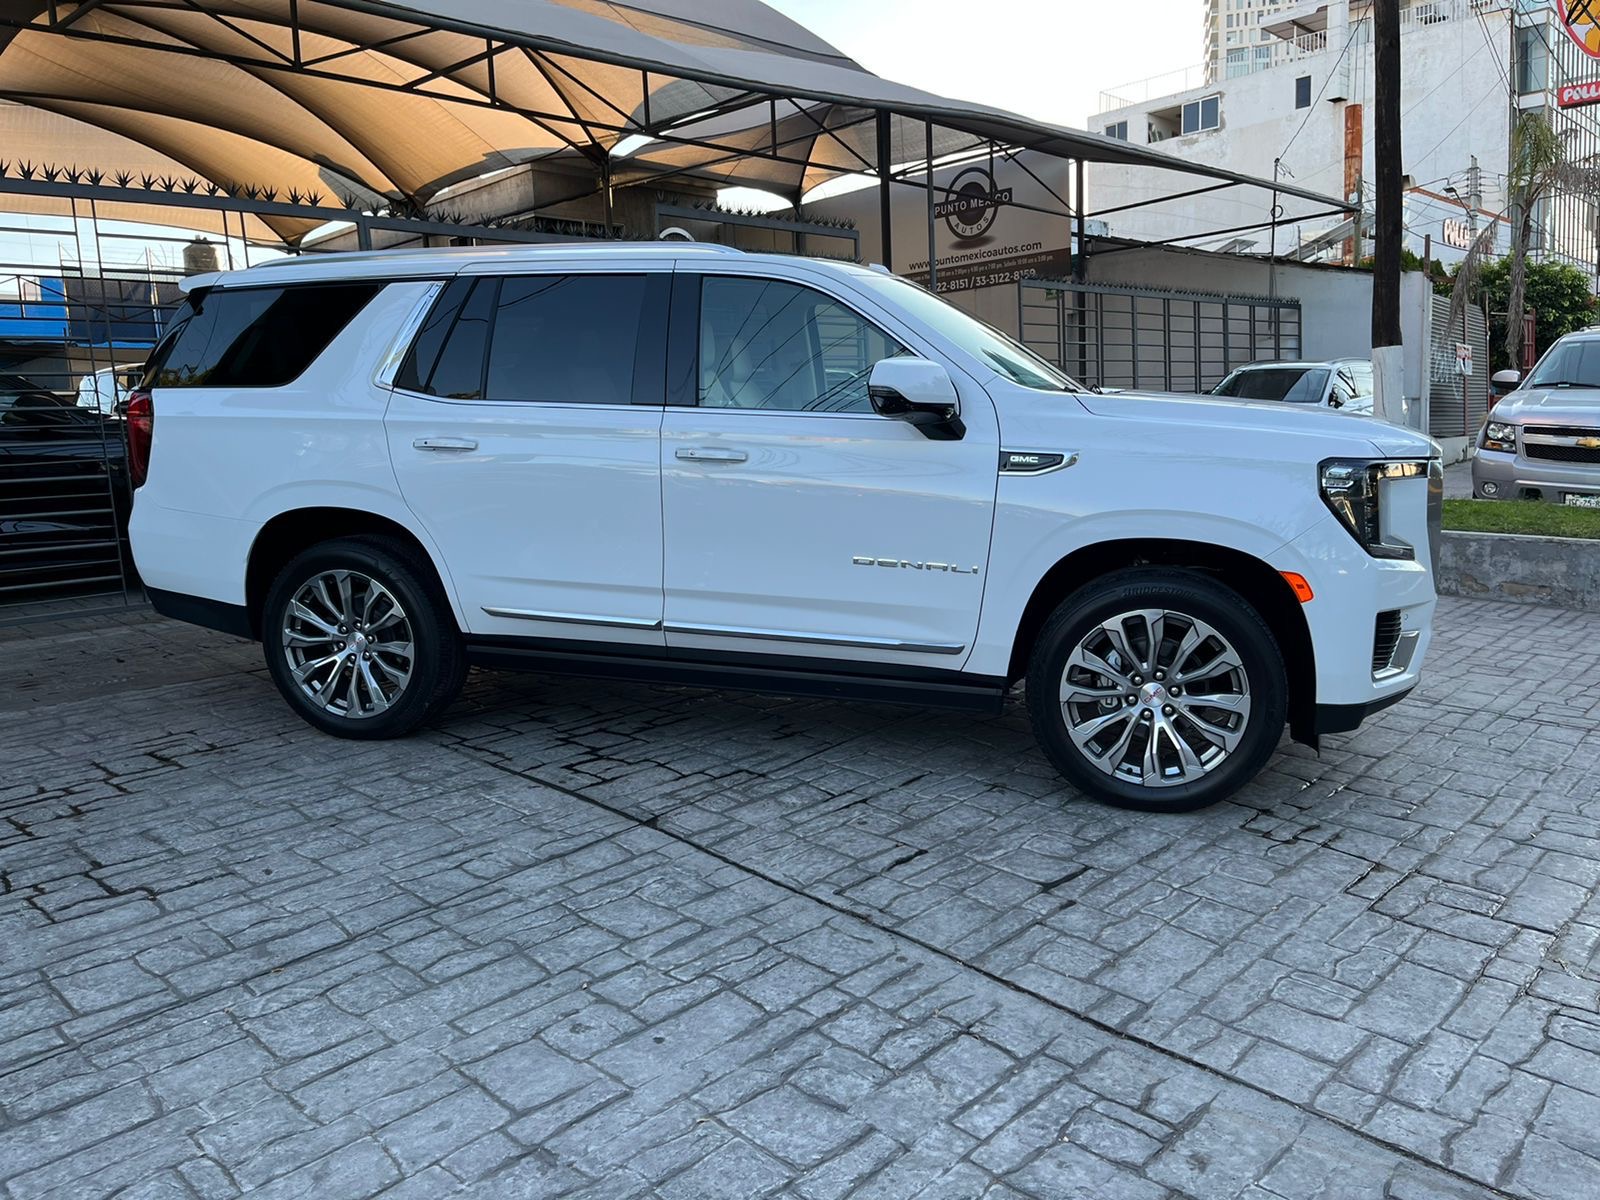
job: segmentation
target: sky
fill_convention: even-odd
[[[1009,109],[1038,119],[1081,127],[1099,107],[1100,91],[1202,62],[1203,0],[951,0],[765,0],[769,4],[828,41],[868,69],[891,80],[949,96]]]

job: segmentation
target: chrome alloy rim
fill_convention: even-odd
[[[1250,683],[1237,650],[1217,630],[1194,617],[1162,609],[1123,612],[1089,629],[1068,658],[1060,685],[1060,703],[1069,737],[1090,762],[1110,777],[1153,789],[1194,782],[1219,767],[1237,749],[1248,727],[1251,708]]]
[[[409,619],[396,597],[378,581],[357,571],[335,570],[318,573],[299,588],[287,607],[281,632],[282,647],[294,682],[315,705],[336,715],[352,719],[371,718],[389,709],[401,697],[409,683],[415,654]]]

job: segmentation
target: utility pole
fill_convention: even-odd
[[[1373,7],[1374,33],[1374,76],[1375,244],[1371,332],[1372,336],[1376,416],[1402,423],[1405,417],[1400,298],[1403,195],[1400,102],[1401,74],[1399,0],[1375,0]]]

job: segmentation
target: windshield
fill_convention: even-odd
[[[1213,395],[1252,400],[1282,401],[1292,403],[1320,403],[1327,394],[1328,373],[1326,369],[1298,367],[1239,369],[1227,377],[1211,391]]]
[[[1571,387],[1600,388],[1600,340],[1586,339],[1560,342],[1548,352],[1535,369],[1528,383],[1528,387]]]
[[[1034,389],[1057,391],[1087,391],[1083,386],[1041,357],[994,328],[972,317],[918,285],[901,278],[873,273],[871,285],[885,291],[891,301],[903,307],[909,314],[1013,382]]]

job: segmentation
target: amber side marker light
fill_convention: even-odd
[[[1307,603],[1314,599],[1314,591],[1305,577],[1295,572],[1283,571],[1281,575],[1289,585],[1297,598],[1302,604]]]

